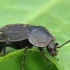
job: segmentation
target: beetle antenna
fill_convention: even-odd
[[[70,40],[67,41],[60,46],[56,47],[59,48],[70,42]]]

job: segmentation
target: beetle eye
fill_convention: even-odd
[[[57,46],[59,44],[57,43],[54,45]]]

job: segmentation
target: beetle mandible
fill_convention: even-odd
[[[57,51],[56,48],[59,48],[63,46],[69,42],[70,42],[70,40],[69,40],[60,46],[58,46],[58,43],[55,43],[55,37],[53,36],[52,35],[46,28],[42,26],[38,26],[26,24],[9,24],[11,25],[7,25],[1,28],[0,31],[0,52],[3,51],[3,55],[5,55],[6,47],[9,46],[15,49],[20,49],[25,48],[24,53],[23,61],[22,62],[21,66],[21,70],[23,70],[23,67],[22,66],[24,62],[26,57],[26,53],[27,49],[32,48],[32,46],[34,46],[38,47],[39,50],[42,54],[48,63],[47,68],[50,64],[49,60],[45,55],[43,49],[45,46],[47,50],[53,57],[57,55]]]

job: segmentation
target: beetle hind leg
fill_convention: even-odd
[[[6,51],[6,46],[2,45],[4,46],[0,45],[0,52],[2,56],[4,56]]]
[[[0,47],[0,52],[3,57],[5,55],[5,51],[3,47]]]
[[[39,50],[42,54],[48,63],[48,65],[46,67],[48,68],[50,66],[50,62],[48,58],[46,57],[42,48],[40,47],[38,47]]]
[[[2,51],[2,56],[4,56],[6,52],[6,47],[4,47]]]

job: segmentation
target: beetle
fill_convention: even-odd
[[[45,46],[47,50],[53,57],[57,55],[57,49],[55,48],[59,48],[63,46],[69,42],[70,42],[70,40],[69,40],[60,46],[59,47],[58,43],[55,43],[55,37],[53,36],[52,35],[45,27],[41,26],[32,25],[28,24],[10,24],[8,25],[7,25],[1,28],[0,31],[0,52],[3,52],[3,55],[5,55],[7,45],[8,46],[9,46],[15,49],[20,49],[24,48],[25,50],[24,51],[24,55],[23,60],[21,66],[21,70],[23,70],[23,67],[22,66],[24,62],[26,57],[26,53],[27,49],[32,48],[34,46],[36,46],[42,54],[48,63],[47,68],[50,64],[49,60],[45,55],[43,49]]]

